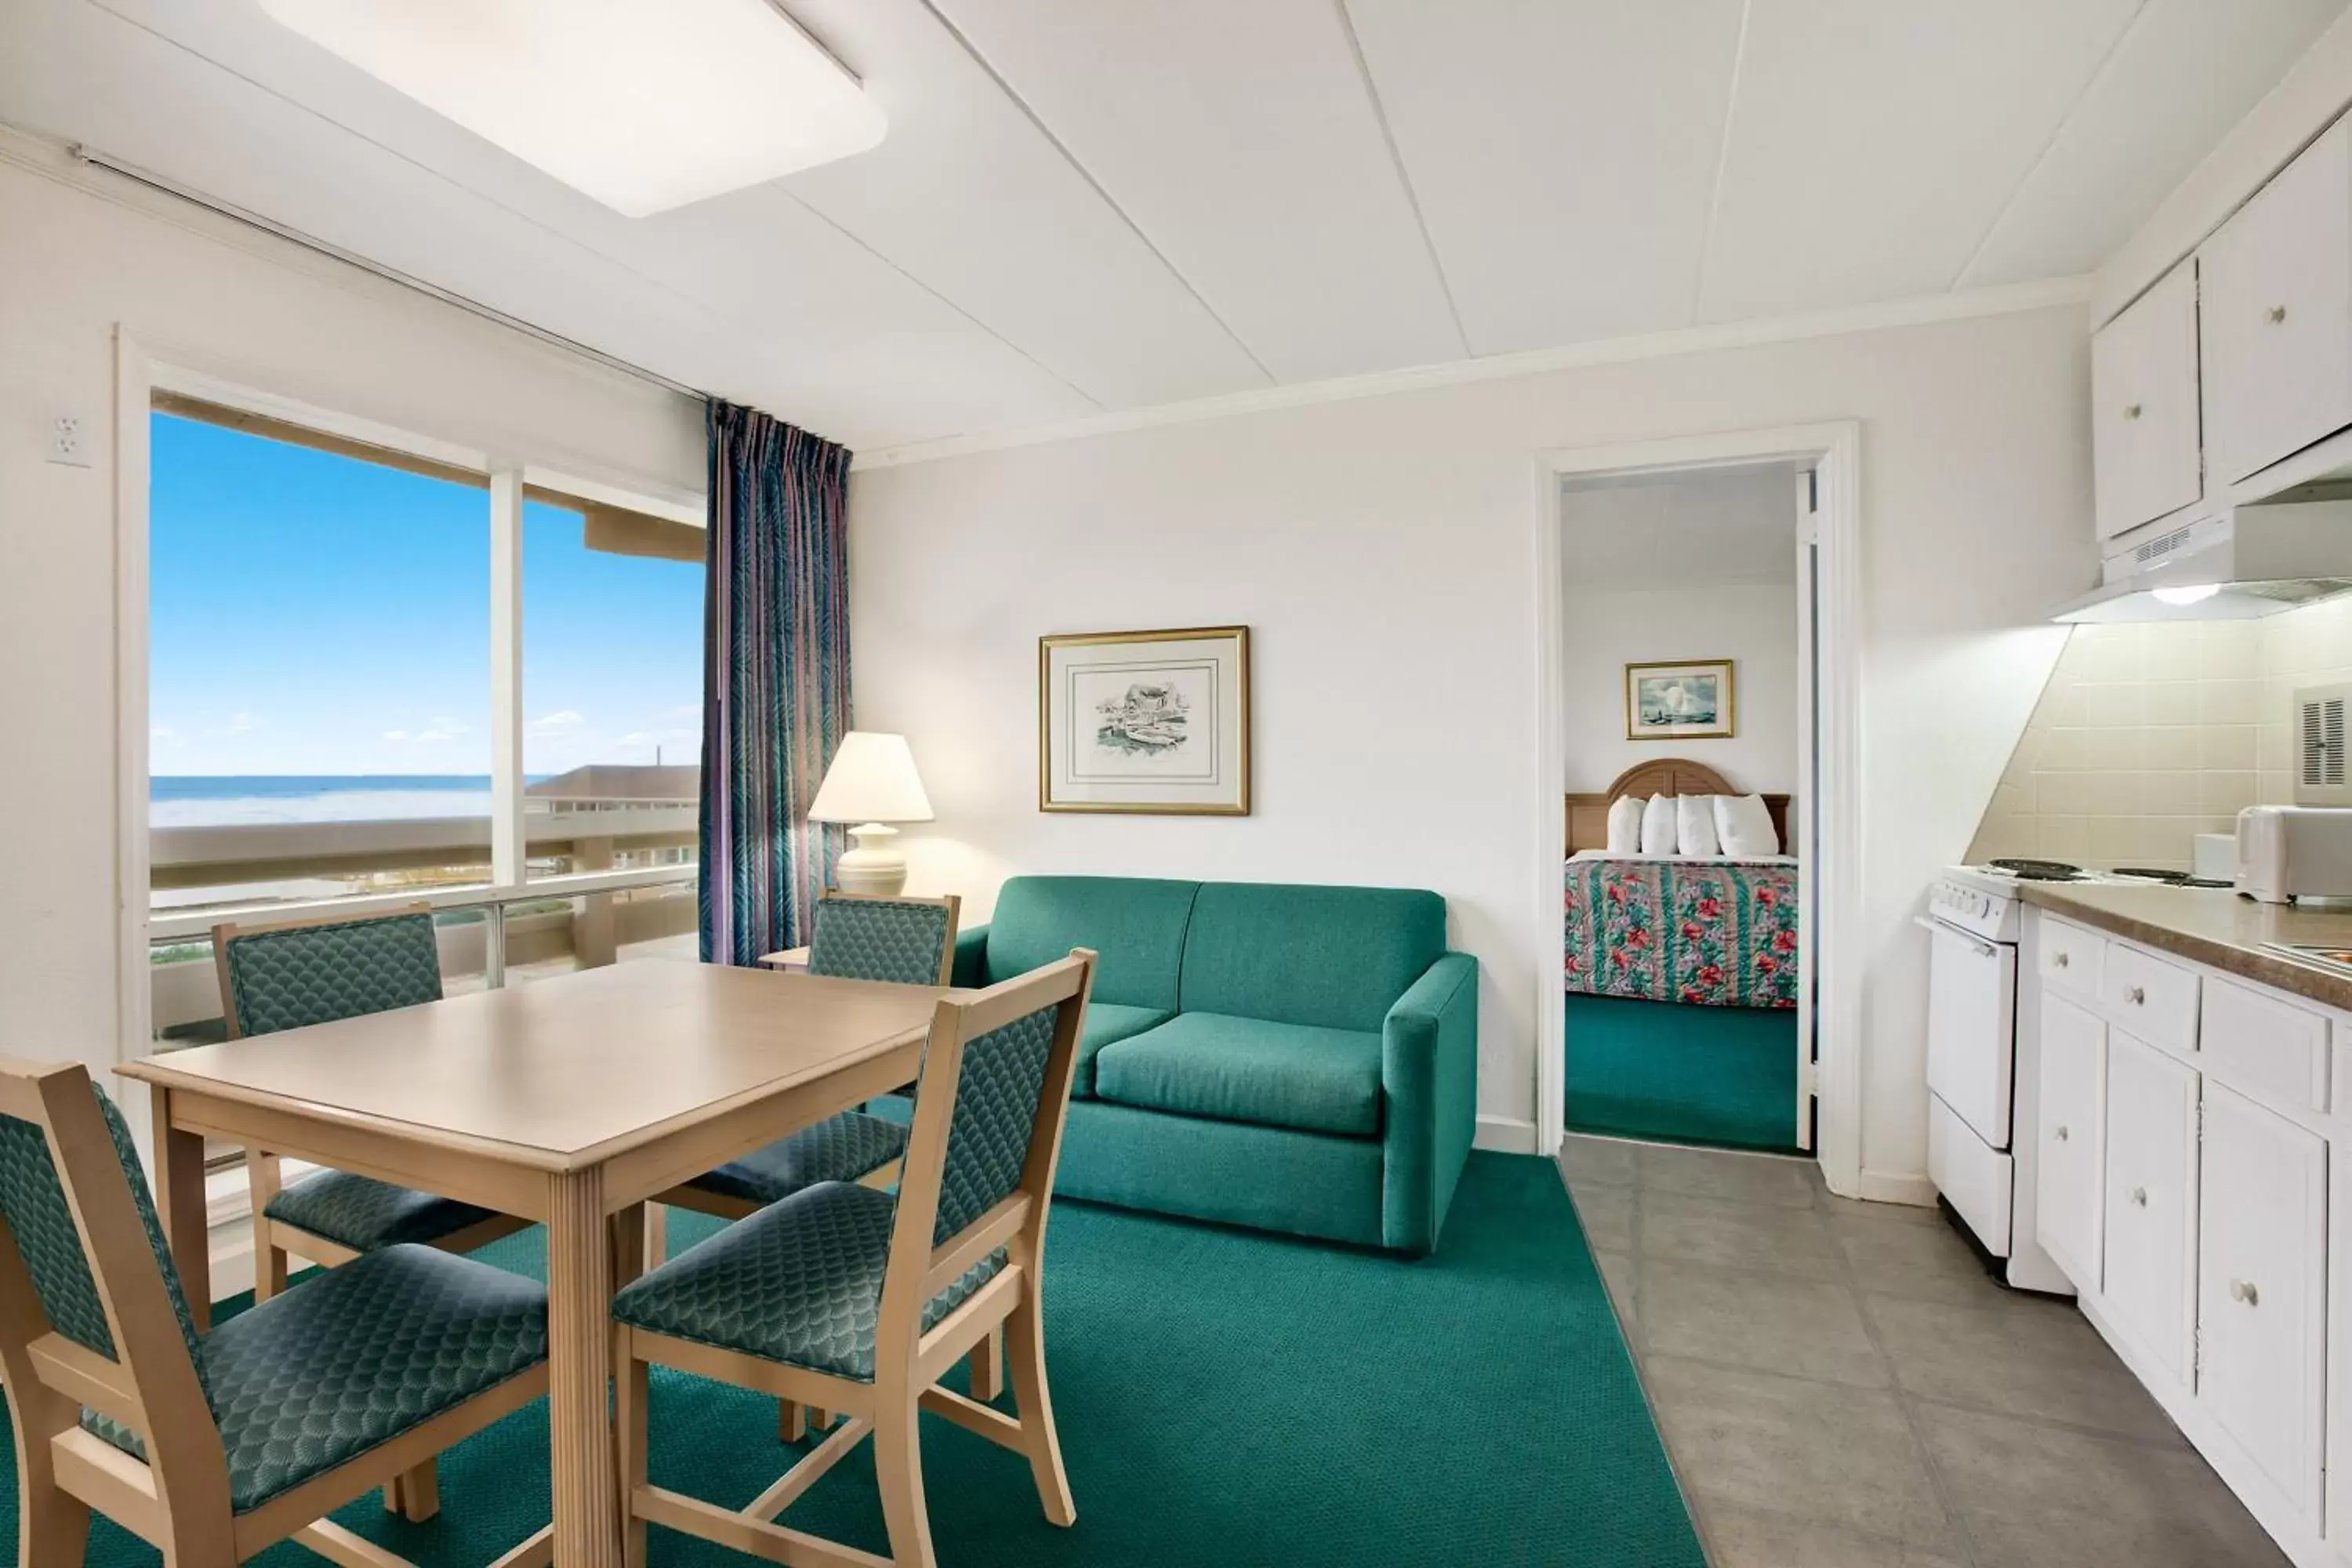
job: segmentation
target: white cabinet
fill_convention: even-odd
[[[2208,1079],[2205,1086],[2198,1298],[2200,1348],[2197,1401],[2302,1516],[2319,1519],[2326,1362],[2326,1145],[2317,1136]]]
[[[2184,261],[2094,337],[2092,361],[2096,531],[2105,539],[2197,501],[2202,491],[2199,385],[2196,263]]]
[[[2199,252],[2205,446],[2218,481],[2233,482],[2352,423],[2352,122],[2339,122],[2318,139],[2212,236]]]
[[[2035,1215],[2040,1243],[2079,1288],[2092,1292],[2101,1289],[2101,1096],[2106,1029],[2095,1015],[2045,987],[2042,1004],[2040,1037],[2038,1181]]]
[[[2115,1318],[2184,1386],[2192,1377],[2199,1076],[2189,1068],[2116,1028],[2107,1039],[2103,1289]]]

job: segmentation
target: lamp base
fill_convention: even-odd
[[[856,846],[844,852],[836,862],[835,879],[839,891],[856,895],[891,897],[903,892],[908,870],[906,858],[891,843],[898,836],[898,829],[882,824],[869,823],[848,829]]]

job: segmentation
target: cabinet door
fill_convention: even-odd
[[[2096,522],[2099,538],[2110,537],[2199,500],[2202,490],[2198,367],[2196,266],[2193,260],[2182,263],[2094,337],[2092,353]]]
[[[2119,1029],[2110,1029],[2107,1046],[2103,1292],[2113,1315],[2185,1388],[2192,1378],[2198,1078],[2193,1070]]]
[[[2352,423],[2352,121],[2332,128],[2252,198],[2199,251],[2205,435],[2209,459],[2221,482],[2235,481]]]
[[[2200,1402],[2305,1517],[2318,1519],[2324,1411],[2326,1149],[2322,1139],[2209,1079],[2205,1085],[2199,1268]]]
[[[2095,1292],[2101,1289],[2100,1106],[2106,1029],[2095,1015],[2045,988],[2042,1006],[2036,1221],[2040,1243],[2080,1289]]]

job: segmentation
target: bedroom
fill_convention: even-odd
[[[1768,462],[1568,479],[1562,484],[1560,726],[1565,768],[1562,958],[1565,1125],[1577,1132],[1780,1152],[1811,1146],[1809,970],[1802,952],[1801,791],[1804,595],[1799,579],[1811,556],[1801,541],[1812,474],[1790,462]]]

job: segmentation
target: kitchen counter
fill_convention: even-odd
[[[2265,942],[2352,947],[2352,906],[2341,904],[2324,910],[2258,903],[2229,890],[2168,886],[2032,882],[2021,884],[2021,895],[2031,905],[2159,951],[2171,952],[2237,976],[2334,1007],[2352,1011],[2352,976],[2264,950]]]

